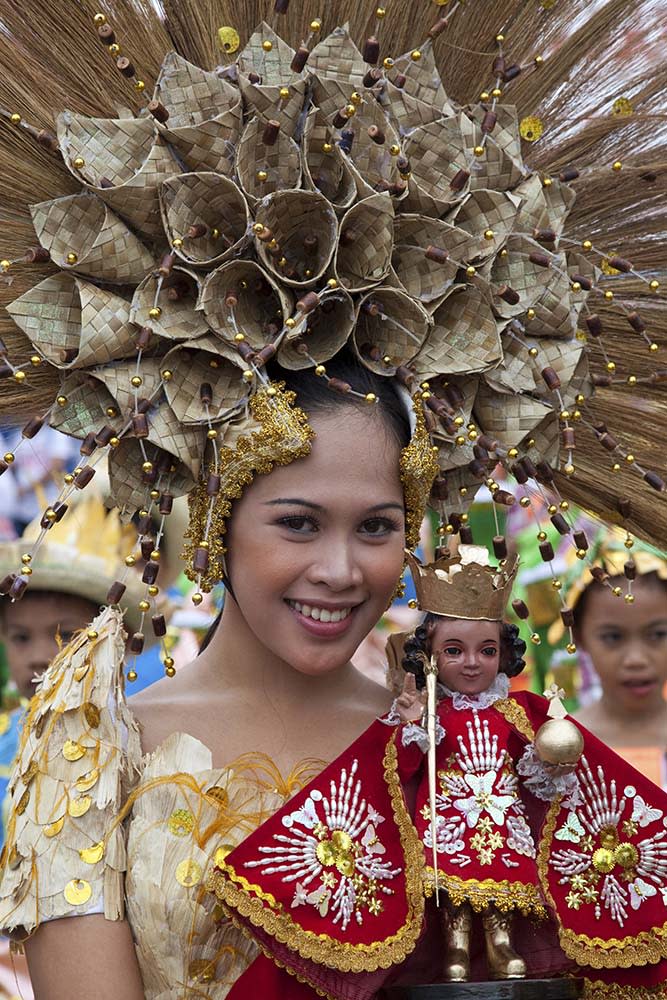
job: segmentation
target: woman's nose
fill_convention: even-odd
[[[360,585],[363,581],[363,573],[355,554],[353,546],[346,542],[329,542],[323,544],[315,556],[314,560],[309,569],[308,575],[311,582],[326,584],[331,590],[340,591]]]

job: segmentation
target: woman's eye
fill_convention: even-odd
[[[376,536],[380,536],[388,534],[392,532],[400,530],[396,522],[387,518],[372,518],[363,522],[362,529],[365,534]]]
[[[301,515],[293,515],[280,518],[278,524],[294,532],[301,534],[308,534],[313,533],[318,530],[318,526],[312,517]]]
[[[600,635],[601,641],[608,644],[613,644],[618,642],[622,639],[621,633],[617,632],[610,632],[605,632]]]

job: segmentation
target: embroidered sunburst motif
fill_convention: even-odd
[[[560,883],[571,888],[565,899],[567,907],[578,909],[584,904],[593,905],[596,919],[600,917],[603,908],[620,927],[624,925],[630,908],[636,910],[660,891],[664,898],[667,893],[667,831],[661,823],[655,830],[664,813],[650,806],[629,786],[621,795],[613,779],[608,783],[601,765],[593,772],[584,756],[577,775],[581,795],[576,811],[571,811],[564,825],[555,831],[555,839],[571,842],[573,846],[554,851],[550,862],[561,877]]]
[[[332,780],[328,797],[315,788],[297,810],[282,818],[286,833],[273,835],[274,844],[260,847],[259,852],[267,857],[246,862],[246,867],[261,869],[265,875],[280,874],[283,882],[296,884],[291,908],[304,905],[313,906],[323,918],[330,913],[333,923],[339,923],[344,931],[353,917],[361,925],[365,912],[377,917],[382,911],[381,894],[390,895],[394,893],[388,883],[401,873],[402,868],[394,868],[381,857],[387,852],[378,834],[378,827],[385,819],[368,801],[363,793],[361,782],[356,776],[359,764],[355,759],[349,771],[343,769],[337,782]]]

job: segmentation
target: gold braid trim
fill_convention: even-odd
[[[405,923],[397,933],[381,941],[355,945],[304,929],[297,925],[270,894],[263,893],[236,873],[230,865],[224,864],[221,871],[211,872],[205,887],[214,892],[226,910],[232,909],[304,958],[343,972],[369,972],[399,964],[413,950],[420,933],[425,902],[422,886],[423,855],[421,845],[406,808],[397,772],[396,732],[394,731],[387,746],[383,762],[384,776],[390,795],[394,819],[399,830],[405,858],[405,872],[408,912]]]
[[[446,891],[455,908],[467,901],[475,912],[481,912],[493,905],[502,912],[520,911],[525,915],[531,914],[542,919],[546,919],[547,913],[538,887],[532,884],[491,879],[479,880],[475,879],[465,880],[438,870],[438,887]],[[434,868],[428,866],[426,870],[424,889],[426,896],[431,897],[435,892]]]
[[[249,400],[250,416],[241,427],[244,432],[235,441],[233,447],[220,445],[217,458],[203,465],[199,480],[189,495],[189,524],[184,536],[186,540],[182,554],[186,564],[185,573],[193,581],[199,581],[200,590],[208,591],[224,577],[224,536],[233,501],[241,498],[244,488],[250,484],[256,475],[270,473],[277,464],[283,466],[309,454],[315,433],[309,425],[306,413],[295,405],[296,393],[284,389],[284,381],[261,387]],[[207,570],[200,574],[193,568],[194,551],[205,539],[208,543],[209,562]],[[207,486],[210,473],[220,475],[220,491],[214,499],[208,493]],[[231,435],[238,429],[235,425],[228,425]]]
[[[626,968],[657,963],[667,956],[667,922],[660,927],[621,938],[611,938],[589,937],[564,928],[559,920],[559,942],[563,951],[578,964],[600,969]],[[560,809],[561,798],[557,798],[549,808],[540,842],[537,863],[542,889],[551,908],[557,913],[548,882],[549,856]]]
[[[663,984],[648,987],[644,986],[632,986],[616,984],[610,984],[597,980],[584,979],[584,989],[581,996],[581,1000],[662,1000],[667,997],[667,987]]]
[[[406,516],[406,549],[415,549],[419,543],[420,530],[435,477],[439,471],[437,460],[437,447],[435,451],[427,431],[421,399],[421,393],[416,393],[413,399],[413,407],[416,418],[416,425],[409,444],[402,450],[400,458],[400,476],[403,486]]]
[[[515,729],[530,742],[533,742],[535,738],[535,733],[532,725],[524,708],[512,698],[508,698],[495,701],[494,706]]]

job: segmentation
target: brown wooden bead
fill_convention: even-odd
[[[89,432],[82,441],[80,445],[80,455],[89,456],[93,454],[97,447],[96,436],[95,432]]]
[[[561,440],[563,447],[567,450],[574,450],[576,447],[575,432],[573,428],[569,427],[566,427],[561,430]]]
[[[502,77],[505,71],[506,67],[506,63],[504,58],[501,54],[495,57],[493,62],[492,67],[494,75]]]
[[[561,619],[563,624],[566,628],[570,628],[574,626],[574,613],[572,609],[568,608],[562,608],[560,612]]]
[[[643,477],[646,482],[654,489],[661,492],[665,490],[665,482],[657,473],[651,470],[645,472]]]
[[[548,562],[552,561],[554,558],[554,550],[552,544],[548,540],[540,543],[539,548],[540,554],[543,561]]]
[[[170,494],[166,492],[161,494],[159,504],[159,511],[160,515],[168,515],[172,512],[174,497]]]
[[[115,43],[115,34],[110,24],[104,24],[97,27],[98,35],[103,44],[109,46]]]
[[[449,383],[445,389],[445,395],[454,409],[458,409],[463,405],[465,398],[459,386],[453,383]]]
[[[332,123],[334,128],[338,130],[344,128],[348,120],[348,116],[344,112],[344,111],[338,110],[335,115]]]
[[[61,502],[54,504],[53,509],[56,516],[54,523],[58,523],[61,521],[68,509],[68,504],[66,503]]]
[[[521,74],[522,70],[521,66],[517,64],[512,64],[506,68],[502,75],[504,83],[510,82],[515,79]]]
[[[498,560],[506,559],[507,555],[507,546],[505,536],[500,535],[498,536],[494,536],[492,542],[494,554]]]
[[[297,74],[302,72],[308,60],[310,53],[308,49],[304,46],[300,46],[295,53],[290,66],[291,71]]]
[[[407,81],[407,75],[400,73],[393,79],[393,84],[399,89],[403,89]]]
[[[520,459],[520,463],[523,467],[527,476],[530,478],[535,479],[537,478],[537,469],[535,465],[529,456],[525,456]]]
[[[499,489],[494,491],[493,496],[493,502],[499,505],[510,507],[515,504],[516,500],[513,494],[505,490]]]
[[[164,615],[160,614],[152,616],[151,621],[154,635],[158,638],[164,637],[167,631],[166,622]]]
[[[629,560],[624,563],[624,574],[627,579],[631,581],[636,578],[636,565],[633,560]]]
[[[104,425],[97,433],[95,438],[96,442],[99,447],[106,447],[112,438],[116,436],[116,432],[114,428],[109,425]]]
[[[16,573],[10,573],[0,580],[0,595],[6,596],[9,592],[13,583],[16,578]]]
[[[589,542],[586,533],[582,530],[578,530],[573,533],[573,541],[577,548],[582,550],[587,551],[589,547]]]
[[[396,165],[398,170],[401,177],[406,178],[410,176],[411,170],[411,166],[410,161],[407,157],[403,156],[399,156],[396,161]]]
[[[135,413],[132,418],[132,432],[134,437],[141,439],[147,438],[149,434],[149,423],[146,415],[141,413]]]
[[[19,575],[14,578],[11,584],[8,593],[9,598],[13,601],[19,601],[23,596],[28,586],[28,580],[25,576]]]
[[[198,573],[204,573],[207,571],[209,564],[209,549],[199,546],[195,550],[193,560],[193,564],[194,570]]]
[[[151,100],[147,105],[147,109],[152,116],[159,122],[162,124],[166,123],[169,117],[169,112],[165,106],[158,100]]]
[[[484,448],[489,452],[495,452],[499,446],[499,442],[486,433],[482,433],[477,440],[477,444]]]
[[[493,112],[487,111],[484,116],[482,121],[481,128],[482,133],[489,134],[493,131],[497,123],[497,115]]]
[[[119,581],[115,581],[110,587],[106,597],[107,604],[112,605],[118,605],[126,590],[126,585]]]
[[[371,316],[375,317],[379,315],[381,311],[379,304],[375,301],[371,299],[367,299],[362,306],[363,311]]]
[[[137,523],[136,528],[138,535],[146,535],[150,532],[152,525],[152,520],[150,514],[145,514],[138,519]]]
[[[586,317],[585,322],[589,332],[594,337],[599,337],[603,331],[601,319],[598,314],[591,314],[590,316]]]
[[[198,239],[207,235],[209,231],[208,226],[202,223],[196,223],[188,227],[186,234],[187,238],[192,239]]]
[[[262,138],[263,143],[268,146],[273,146],[277,140],[280,132],[280,122],[273,119],[269,119],[266,124],[263,131]]]
[[[595,387],[607,387],[612,385],[613,381],[612,375],[600,373],[591,373],[591,378],[592,382]]]
[[[0,362],[0,378],[6,378],[12,376],[14,371],[11,365],[7,362]]]
[[[626,519],[630,517],[632,512],[632,505],[630,499],[626,497],[622,497],[617,499],[617,506],[620,513],[623,518]]]
[[[549,366],[541,370],[542,377],[548,389],[552,391],[561,388],[561,381],[559,375],[552,367]]]
[[[255,353],[251,346],[246,342],[240,342],[235,344],[236,348],[238,352],[245,361],[250,361],[255,357]]]
[[[166,277],[170,276],[175,262],[175,254],[171,252],[164,254],[161,259],[158,272],[161,276]]]
[[[580,176],[579,170],[573,167],[568,167],[559,173],[559,180],[562,182],[567,183],[572,181],[576,179]]]
[[[618,447],[618,443],[614,437],[605,430],[604,432],[599,435],[598,439],[601,445],[607,450],[611,452],[615,451]]]
[[[116,66],[123,76],[130,78],[135,77],[135,69],[133,65],[127,57],[121,56],[116,60]]]
[[[557,239],[557,233],[552,229],[533,229],[533,236],[536,241],[542,244],[554,244]]]
[[[529,477],[526,472],[521,463],[522,462],[516,462],[511,466],[511,470],[512,474],[518,483],[522,485],[528,482]]]
[[[251,84],[256,85],[261,84],[262,79],[260,75],[253,71],[248,73],[248,79]]]
[[[516,305],[520,300],[520,296],[518,292],[506,284],[502,284],[498,290],[499,297],[509,304]]]
[[[611,267],[623,273],[628,273],[633,270],[633,266],[631,262],[626,259],[619,256],[612,256],[608,262]]]
[[[646,328],[644,321],[637,311],[632,311],[627,314],[626,318],[631,327],[636,331],[640,333],[644,332]]]
[[[265,365],[277,354],[277,346],[272,343],[268,343],[256,354],[255,363],[259,368]]]
[[[129,647],[130,652],[136,655],[140,654],[143,650],[144,646],[144,634],[140,632],[135,632],[130,640]]]
[[[488,463],[490,458],[489,453],[486,448],[479,444],[479,442],[476,442],[473,447],[473,453],[475,457],[480,460]]]
[[[319,243],[319,239],[317,235],[312,233],[304,237],[303,242],[304,249],[308,254],[312,254],[318,251]]]
[[[648,377],[650,382],[653,384],[657,384],[667,382],[667,370],[659,370],[654,372]]]
[[[207,480],[207,494],[210,498],[218,495],[220,490],[221,480],[220,474],[210,473]]]
[[[590,568],[591,574],[596,582],[600,583],[604,583],[608,578],[609,580],[609,575],[603,567],[598,566],[594,566]]]
[[[430,39],[436,39],[447,27],[449,21],[445,18],[441,18],[430,27],[427,33]]]
[[[368,89],[373,88],[382,78],[382,71],[377,68],[371,68],[365,75],[363,79],[363,86]]]
[[[562,535],[567,535],[570,531],[570,527],[564,516],[560,513],[556,513],[550,517],[551,522],[558,532]]]
[[[160,564],[154,560],[149,560],[144,567],[142,575],[142,581],[147,584],[150,585],[154,584],[158,576],[160,568]]]
[[[306,315],[318,307],[320,303],[320,297],[315,291],[309,291],[297,301],[296,308],[302,313]]]
[[[449,258],[449,253],[445,250],[439,247],[429,245],[426,249],[425,254],[426,258],[437,263],[444,264]]]
[[[532,251],[529,255],[529,260],[537,266],[547,268],[551,265],[551,257],[546,254],[536,251]]]
[[[59,147],[58,138],[50,132],[44,129],[37,131],[36,140],[40,145],[51,152],[55,152],[59,151]]]
[[[375,36],[371,36],[365,40],[362,54],[364,62],[370,65],[376,65],[378,61],[380,52],[380,47],[378,39]]]
[[[28,263],[45,263],[51,260],[49,251],[40,246],[29,248],[24,252],[24,260]]]
[[[9,468],[10,466],[2,459],[0,459],[0,476],[6,472]]]
[[[143,471],[142,472],[141,480],[143,484],[152,485],[156,483],[158,478],[158,471],[155,467],[149,470]]]
[[[449,523],[452,525],[454,532],[458,534],[460,530],[462,522],[460,513],[456,512],[452,512],[449,517]]]
[[[433,499],[443,501],[449,498],[449,488],[445,477],[439,475],[434,481],[431,488],[430,494]]]
[[[512,600],[512,606],[514,611],[518,618],[522,620],[526,620],[529,616],[529,610],[527,606],[523,600],[519,599]]]
[[[152,553],[155,547],[156,540],[151,534],[146,534],[146,536],[141,539],[140,546],[141,555],[143,560],[149,561]],[[152,522],[150,527],[152,528]]]
[[[213,401],[213,392],[211,384],[207,382],[203,382],[200,386],[199,394],[201,403],[206,407],[211,405]]]
[[[589,278],[583,275],[579,274],[575,274],[571,277],[573,282],[577,282],[585,292],[591,291],[592,287],[593,287],[592,282]]]
[[[386,140],[385,132],[376,125],[372,125],[367,128],[367,133],[373,142],[379,145],[383,145]]]
[[[487,472],[487,464],[477,459],[475,459],[468,463],[468,468],[473,475],[478,479],[482,479],[486,478]]]
[[[42,427],[44,423],[43,419],[32,417],[25,425],[22,429],[22,438],[33,439]]]
[[[342,394],[347,394],[352,390],[352,386],[347,382],[337,378],[330,378],[327,384],[329,388]]]
[[[470,177],[470,173],[467,169],[460,168],[454,175],[449,185],[451,190],[458,192],[462,190],[466,185]]]
[[[274,5],[274,13],[285,15],[288,11],[290,0],[275,0]]]

